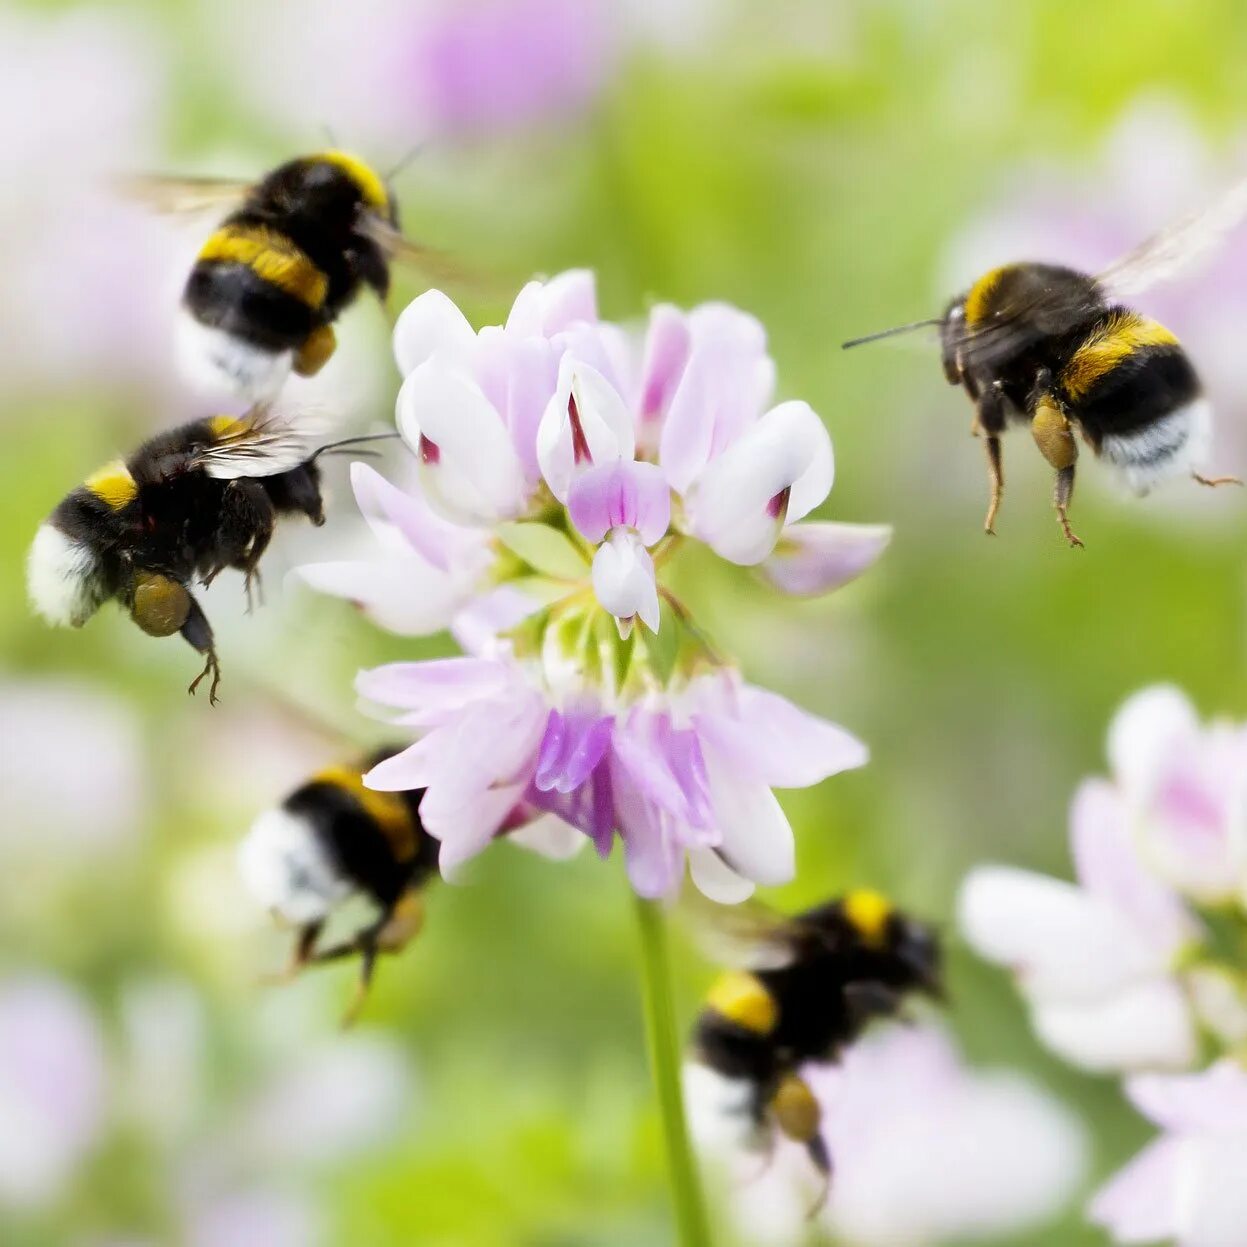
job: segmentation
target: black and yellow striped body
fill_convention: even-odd
[[[944,322],[944,364],[949,380],[965,388],[977,406],[977,429],[990,437],[999,436],[1008,421],[1032,422],[1040,409],[1052,426],[1060,419],[1068,431],[1060,442],[1046,429],[1036,429],[1036,439],[1054,468],[1071,470],[1077,453],[1071,433],[1076,431],[1097,455],[1122,471],[1128,483],[1140,493],[1165,477],[1196,468],[1207,449],[1211,419],[1195,369],[1175,335],[1159,323],[1107,300],[1094,278],[1071,269],[1041,264],[1012,264],[988,272],[951,306]]]
[[[819,1168],[826,1168],[817,1131],[818,1113],[798,1072],[804,1063],[834,1060],[857,1037],[872,1018],[896,1013],[907,993],[939,990],[939,951],[931,931],[895,910],[882,895],[864,888],[797,916],[786,933],[791,956],[778,968],[726,972],[713,982],[695,1026],[693,1045],[698,1060],[724,1078],[745,1083],[749,1089],[747,1108],[760,1131],[771,1122],[789,1137],[806,1144]]]
[[[362,774],[395,752],[389,749],[372,756],[362,767],[334,766],[315,775],[283,801],[283,809],[293,817],[303,820],[311,829],[343,877],[385,911],[393,907],[408,889],[422,885],[437,869],[437,842],[424,832],[418,810],[424,790],[396,793],[374,791],[363,784]]]
[[[325,152],[287,162],[264,177],[202,247],[184,290],[184,305],[199,323],[267,353],[293,353],[295,370],[312,374],[328,359],[334,348],[332,323],[366,284],[384,299],[389,287],[389,266],[384,252],[363,227],[364,214],[374,214],[396,227],[397,213],[392,197],[379,176],[359,160],[340,152]]]

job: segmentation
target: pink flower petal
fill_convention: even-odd
[[[1128,1080],[1125,1091],[1138,1110],[1163,1129],[1181,1132],[1225,1132],[1247,1134],[1247,1071],[1235,1061],[1227,1058],[1198,1073],[1177,1076],[1139,1075]]]
[[[691,332],[685,315],[672,305],[661,304],[651,308],[644,349],[638,405],[638,419],[643,440],[656,441],[656,429],[661,425],[686,365],[691,347]]]
[[[507,332],[523,336],[551,336],[566,329],[576,322],[596,322],[597,316],[595,277],[590,269],[567,270],[546,282],[531,281],[521,290],[514,303],[506,323]]]
[[[424,636],[440,631],[448,625],[464,596],[449,578],[413,555],[384,562],[344,561],[307,564],[298,567],[292,574],[317,592],[348,600],[360,608],[380,627],[401,636]]]
[[[421,480],[430,503],[455,524],[489,524],[521,514],[527,492],[523,469],[502,418],[468,374],[453,369],[434,358],[419,366],[404,382],[396,402],[399,431],[420,462]]]
[[[692,718],[699,734],[735,766],[741,774],[757,778],[776,788],[806,788],[842,771],[866,765],[870,753],[858,739],[839,726],[805,712],[781,696],[746,684],[737,690],[734,716],[722,712],[696,713]]]
[[[466,657],[454,657],[417,662],[401,662],[361,671],[356,678],[355,688],[360,695],[379,704],[414,710],[424,710],[466,706],[478,700],[494,697],[511,687],[516,678],[514,671],[502,662]]]
[[[1113,1177],[1094,1197],[1088,1211],[1089,1219],[1109,1232],[1115,1242],[1124,1244],[1157,1242],[1170,1238],[1179,1232],[1178,1216],[1181,1175],[1181,1147],[1176,1139],[1161,1139],[1151,1144]]]
[[[819,522],[807,522],[791,526],[783,532],[774,550],[761,565],[762,574],[779,589],[794,596],[814,596],[829,592],[853,580],[877,560],[889,544],[893,533],[890,526]]]
[[[772,409],[704,469],[686,494],[688,524],[691,531],[729,561],[747,565],[761,562],[772,550],[787,519],[797,520],[826,497],[833,479],[833,459],[830,438],[818,417],[806,403],[789,402]]]
[[[1078,878],[1089,892],[1101,896],[1134,922],[1139,937],[1155,947],[1158,961],[1173,957],[1183,945],[1198,937],[1199,927],[1176,895],[1147,871],[1140,860],[1127,823],[1127,813],[1115,788],[1104,780],[1088,780],[1077,791],[1071,813],[1071,846]]]
[[[645,545],[652,546],[665,534],[670,522],[670,492],[661,468],[651,463],[619,460],[589,468],[577,477],[571,486],[567,502],[569,514],[577,528],[586,539],[595,544],[601,541],[613,527],[626,526],[638,530]]]
[[[1119,709],[1110,727],[1108,742],[1109,759],[1115,775],[1131,793],[1148,793],[1163,770],[1163,764],[1175,746],[1182,742],[1195,740],[1199,734],[1199,723],[1189,699],[1179,690],[1171,686],[1156,686],[1134,694]]]

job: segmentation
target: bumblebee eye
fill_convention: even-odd
[[[177,632],[185,623],[189,614],[191,601],[189,593],[183,585],[167,577],[154,574],[141,574],[136,581],[131,608],[131,615],[137,625],[148,635],[163,637]]]

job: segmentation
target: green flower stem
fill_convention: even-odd
[[[681,1052],[671,991],[664,912],[658,903],[637,897],[635,901],[642,956],[642,984],[651,1067],[661,1111],[670,1180],[680,1247],[711,1247],[700,1177],[689,1143],[680,1076]]]

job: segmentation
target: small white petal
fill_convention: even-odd
[[[747,565],[760,562],[772,551],[785,523],[799,519],[826,497],[833,479],[833,460],[830,436],[808,404],[790,401],[772,409],[707,466],[688,491],[687,512],[691,531],[729,561]]]
[[[749,898],[755,890],[755,885],[730,868],[714,850],[706,848],[691,848],[688,852],[690,871],[693,882],[704,895],[716,903],[729,905],[738,904]]]
[[[703,752],[715,818],[721,833],[720,852],[729,865],[745,878],[762,885],[775,885],[789,881],[795,875],[795,847],[792,828],[769,786],[740,772],[712,748],[704,748]]]
[[[1150,791],[1156,779],[1159,766],[1177,742],[1196,737],[1199,732],[1199,723],[1192,705],[1184,693],[1172,686],[1155,686],[1133,694],[1119,709],[1109,729],[1108,754],[1114,774],[1131,793],[1140,797]]]
[[[428,290],[408,304],[399,317],[393,333],[393,346],[400,373],[405,377],[436,353],[457,360],[466,360],[472,356],[476,340],[472,327],[452,300],[439,290]]]
[[[595,554],[592,570],[592,577],[595,593],[602,607],[623,621],[637,615],[653,633],[659,631],[660,609],[652,558],[638,535],[630,530],[616,528]]]
[[[454,522],[487,524],[519,514],[524,507],[525,481],[522,466],[502,419],[476,384],[466,375],[434,359],[418,367],[404,382],[397,400],[398,427],[406,443],[421,460],[421,480],[430,503]]]

